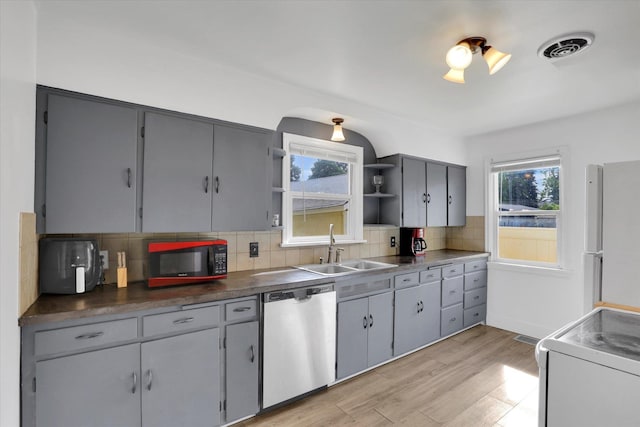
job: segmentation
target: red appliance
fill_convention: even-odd
[[[227,277],[227,240],[210,240],[208,241],[151,242],[148,243],[148,287],[156,287],[191,284],[210,281]]]
[[[425,254],[427,247],[426,241],[424,239],[424,228],[400,228],[400,255],[417,256],[421,256]]]

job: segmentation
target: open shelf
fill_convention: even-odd
[[[363,194],[364,197],[381,198],[385,198],[394,197],[397,195],[393,194],[377,192],[373,192],[375,193],[371,193]]]
[[[397,166],[393,165],[395,164],[383,163],[374,163],[372,164],[364,164],[363,167],[367,169],[389,169]]]

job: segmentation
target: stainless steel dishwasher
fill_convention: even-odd
[[[317,286],[263,294],[263,408],[267,408],[324,386],[335,381],[336,320],[336,293],[332,285],[319,285]]]

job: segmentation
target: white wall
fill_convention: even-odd
[[[640,139],[636,124],[640,118],[640,101],[599,111],[468,138],[466,143],[468,172],[467,181],[467,203],[468,215],[485,215],[485,159],[544,148],[563,146],[568,147],[568,155],[563,159],[565,186],[565,203],[562,207],[566,234],[566,272],[550,274],[530,269],[512,269],[495,266],[489,270],[488,323],[494,326],[538,337],[545,335],[582,314],[584,300],[582,255],[584,242],[585,204],[585,191],[584,178],[586,165],[640,159]]]
[[[464,159],[462,138],[448,136],[442,132],[359,103],[284,83],[229,67],[216,62],[216,58],[204,59],[189,56],[157,40],[145,39],[139,34],[128,33],[126,29],[103,28],[97,25],[88,27],[74,17],[58,14],[53,8],[42,8],[38,18],[38,83],[81,92],[272,129],[276,128],[282,117],[290,115],[310,119],[308,114],[325,112],[327,124],[332,113],[345,117],[345,127],[359,132],[370,140],[379,156],[402,152],[458,163]]]
[[[20,342],[18,325],[19,249],[19,215],[21,211],[33,211],[34,157],[34,135],[36,48],[36,12],[32,1],[1,1],[0,6],[0,426],[19,426],[19,404]]]

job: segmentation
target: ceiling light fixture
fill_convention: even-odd
[[[507,54],[499,51],[491,46],[487,45],[487,40],[483,37],[470,37],[460,41],[446,53],[446,62],[450,69],[443,77],[446,80],[457,83],[465,83],[464,78],[464,71],[471,63],[473,54],[480,51],[488,66],[490,75],[494,74],[502,68],[511,58],[511,54]]]
[[[342,124],[345,120],[341,118],[333,118],[332,121],[334,124],[333,133],[331,137],[331,141],[340,142],[345,140],[345,137],[343,133]]]

